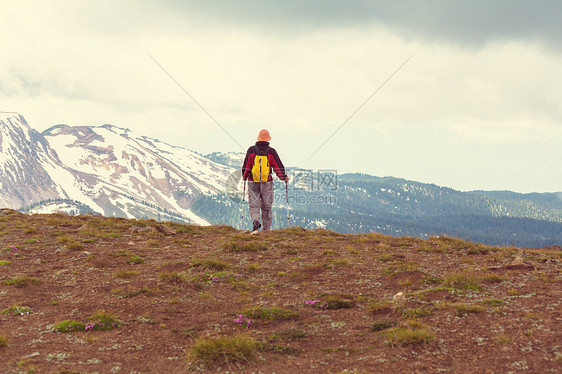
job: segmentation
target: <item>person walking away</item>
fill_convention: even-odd
[[[270,230],[272,221],[272,207],[274,196],[274,190],[272,173],[272,169],[279,179],[288,183],[289,177],[285,174],[285,169],[275,149],[270,147],[269,143],[271,136],[267,130],[263,129],[259,132],[256,144],[248,148],[244,161],[242,171],[244,181],[248,180],[248,200],[251,219],[253,220],[253,231],[257,231],[263,226],[263,230]]]

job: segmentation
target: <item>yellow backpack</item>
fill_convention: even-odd
[[[255,155],[254,164],[252,168],[252,177],[255,182],[267,182],[269,177],[270,171],[270,167],[268,159],[269,145],[264,151],[260,151],[259,147],[255,145]]]

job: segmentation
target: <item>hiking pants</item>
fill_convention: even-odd
[[[251,181],[248,181],[248,198],[250,214],[252,221],[262,222],[263,230],[268,230],[271,228],[272,218],[272,207],[274,196],[274,192],[273,181],[259,183]],[[260,219],[260,209],[261,211],[261,221]]]

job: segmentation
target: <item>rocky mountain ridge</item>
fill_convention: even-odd
[[[3,136],[0,143],[3,148],[2,182],[5,186],[0,201],[6,207],[39,211],[46,209],[70,210],[76,213],[83,209],[108,216],[166,218],[201,224],[208,224],[207,220],[194,214],[189,208],[192,201],[199,194],[212,195],[223,189],[222,184],[231,169],[186,149],[174,146],[143,136],[137,136],[129,130],[110,125],[96,127],[57,125],[41,133],[31,129],[23,117],[16,114],[4,114],[0,120]]]
[[[40,201],[50,199],[69,199],[62,186],[66,180],[72,178],[71,174],[62,164],[56,151],[50,147],[47,140],[39,133],[30,127],[23,117],[16,113],[0,112],[0,188],[2,192],[0,196],[0,206],[18,208],[31,201]],[[53,170],[59,170],[58,174],[54,175]]]

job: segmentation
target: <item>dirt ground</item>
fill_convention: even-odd
[[[252,235],[224,226],[197,227],[171,223],[90,216],[26,215],[8,209],[0,211],[0,373],[178,373],[203,372],[256,373],[554,373],[562,371],[561,247],[525,249],[510,247],[491,247],[446,237],[432,237],[427,240],[389,237],[378,234],[344,235],[324,230],[284,229]],[[107,331],[84,328],[103,313],[115,321]],[[235,337],[251,342],[246,351],[232,343],[222,347],[216,342]],[[81,326],[76,332],[57,332],[61,321],[74,321]],[[198,349],[205,343],[211,344],[219,353]]]

